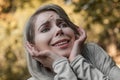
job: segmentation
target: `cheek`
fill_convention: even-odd
[[[49,46],[50,36],[44,35],[37,35],[35,38],[35,44],[38,49],[41,50],[49,49]]]
[[[73,40],[75,40],[75,35],[74,31],[70,28],[66,28],[64,31],[66,35],[70,35],[68,36],[72,37]]]

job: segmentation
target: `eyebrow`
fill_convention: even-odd
[[[65,21],[61,18],[57,19],[56,18],[56,23],[60,23]]]
[[[47,21],[40,25],[38,29],[38,32],[41,27],[42,26],[48,23],[49,21],[47,19]]]
[[[55,22],[60,21],[65,21],[61,18],[55,20],[57,21]]]
[[[49,22],[49,19],[54,15],[51,15],[46,21],[39,26],[38,30],[38,32],[41,27],[42,26]]]
[[[38,32],[41,27],[42,26],[48,23],[49,23],[49,17],[48,20],[43,23],[39,26],[38,30]],[[65,21],[61,18],[57,19],[56,18],[56,22],[60,21],[58,22],[62,22]]]

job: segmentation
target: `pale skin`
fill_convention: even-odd
[[[82,45],[83,45],[85,40],[86,40],[86,34],[84,30],[80,27],[79,26],[78,31],[80,35],[76,35],[72,29],[63,21],[61,19],[58,14],[53,11],[47,11],[39,14],[36,20],[35,25],[35,44],[31,44],[28,42],[27,41],[25,46],[27,50],[33,58],[40,62],[43,66],[51,69],[52,71],[52,65],[55,61],[64,57],[65,57],[70,61],[68,62],[72,62],[75,58],[81,51]],[[61,44],[60,42],[61,40]]]

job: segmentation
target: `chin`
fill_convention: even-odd
[[[64,57],[69,58],[70,54],[71,53],[66,53],[61,55]]]

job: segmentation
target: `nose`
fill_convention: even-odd
[[[63,31],[61,27],[56,27],[57,29],[55,35],[56,36],[60,36],[64,35]]]

